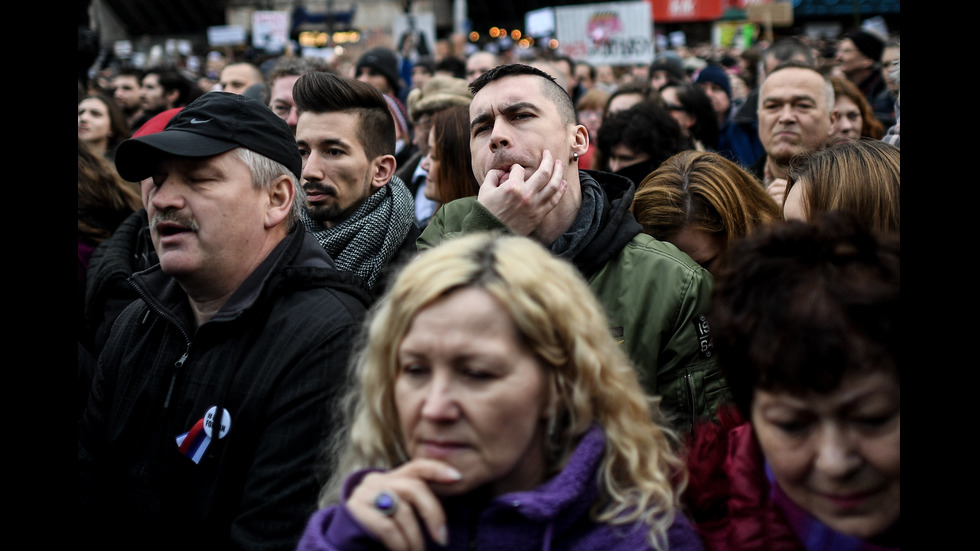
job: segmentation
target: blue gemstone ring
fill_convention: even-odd
[[[374,508],[383,515],[389,517],[393,516],[397,509],[398,503],[398,499],[396,495],[388,491],[383,490],[376,495],[373,501]]]

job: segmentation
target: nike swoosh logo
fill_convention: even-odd
[[[195,118],[194,118],[189,122],[192,124],[200,124],[208,122],[212,120],[213,119],[199,120]]]

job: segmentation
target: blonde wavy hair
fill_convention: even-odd
[[[656,549],[667,550],[667,533],[680,506],[679,497],[687,483],[687,471],[680,454],[680,440],[667,424],[656,399],[645,394],[631,362],[611,334],[604,310],[577,269],[528,238],[496,233],[475,233],[449,240],[423,252],[404,267],[391,287],[371,311],[352,364],[354,382],[343,402],[344,421],[329,450],[330,478],[320,494],[321,508],[339,502],[343,480],[353,471],[368,467],[394,468],[410,459],[405,450],[394,403],[394,387],[398,368],[397,350],[414,316],[432,303],[459,289],[476,287],[491,293],[507,310],[521,339],[546,369],[559,406],[549,424],[549,473],[561,471],[589,426],[597,423],[605,432],[606,444],[597,484],[601,495],[590,512],[595,521],[624,526],[642,520],[649,528],[649,542]]]

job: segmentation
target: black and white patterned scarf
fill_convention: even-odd
[[[409,190],[401,179],[394,175],[387,184],[370,195],[354,213],[341,223],[329,229],[324,229],[315,221],[311,219],[305,209],[302,216],[303,223],[332,258],[340,269],[352,272],[364,279],[373,292],[385,267],[399,249],[415,220],[414,201]]]

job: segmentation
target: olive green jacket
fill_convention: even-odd
[[[662,398],[661,407],[682,434],[689,432],[696,418],[714,414],[720,401],[730,399],[730,393],[715,359],[705,315],[709,306],[713,280],[710,274],[673,245],[644,234],[629,209],[635,188],[628,179],[605,172],[579,171],[582,178],[595,178],[606,195],[606,211],[602,218],[602,227],[587,247],[570,260],[579,268],[605,308],[613,333],[626,349],[638,368],[641,380],[648,392]],[[447,203],[440,208],[417,241],[419,250],[430,248],[445,239],[471,232],[493,230],[510,232],[506,226],[472,197]]]

